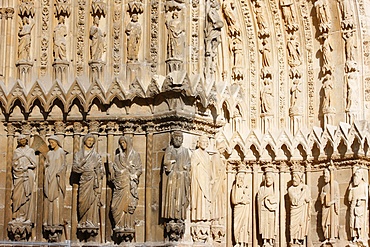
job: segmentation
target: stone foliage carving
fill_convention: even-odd
[[[263,246],[266,247],[274,246],[275,241],[278,231],[278,209],[279,205],[278,188],[277,184],[275,184],[275,180],[274,176],[275,170],[273,167],[267,167],[265,171],[265,176],[263,184],[260,188],[257,195],[258,207],[259,233],[261,234],[263,242]]]
[[[88,229],[97,232],[99,220],[99,209],[102,205],[101,200],[102,180],[105,173],[105,170],[102,163],[101,156],[95,151],[94,146],[96,142],[96,138],[91,134],[86,134],[83,139],[81,150],[75,154],[73,164],[73,172],[81,174],[79,183],[78,200],[79,223],[78,228],[82,231]]]
[[[65,17],[63,16],[59,16],[58,21],[58,25],[55,27],[54,32],[54,60],[60,60],[64,61],[67,60],[66,51],[67,53],[67,42],[66,38],[67,34],[67,28],[65,24]]]
[[[325,242],[330,242],[330,240],[334,240],[339,238],[339,229],[340,195],[339,186],[338,182],[332,179],[331,172],[329,169],[324,169],[324,180],[325,184],[322,189],[320,194],[320,198],[322,206],[322,226],[325,238]]]
[[[95,61],[102,61],[102,57],[103,53],[105,50],[105,45],[104,38],[106,35],[99,27],[99,17],[95,15],[94,19],[93,24],[90,29],[90,40],[91,38],[90,53],[91,59]]]
[[[140,156],[133,148],[132,138],[125,136],[119,138],[119,153],[115,155],[115,160],[112,166],[112,170],[111,174],[114,187],[111,209],[115,225],[114,232],[123,232],[129,229],[133,231],[135,230],[133,215],[137,206],[139,198],[138,195],[138,187],[140,175],[142,174],[142,165]]]
[[[349,189],[348,200],[350,203],[350,217],[349,222],[351,239],[352,243],[356,243],[361,244],[367,243],[367,231],[366,233],[368,219],[367,215],[368,195],[369,197],[368,186],[364,179],[364,171],[359,167],[355,167],[351,183]]]
[[[22,24],[18,33],[19,38],[18,49],[18,57],[19,61],[29,61],[30,59],[31,39],[31,32],[35,24],[33,20],[26,16],[22,18]]]
[[[301,167],[297,166],[293,168],[292,179],[292,185],[288,189],[288,194],[290,201],[290,242],[292,246],[304,246],[304,241],[308,233],[311,211],[311,196],[310,191],[308,186],[304,184],[304,174],[301,170]]]
[[[166,149],[163,164],[163,171],[162,180],[163,184],[162,191],[163,198],[162,199],[162,211],[161,213],[162,217],[168,221],[167,226],[167,234],[170,240],[179,240],[184,232],[184,221],[186,218],[186,210],[189,206],[190,186],[190,170],[191,160],[189,150],[182,146],[183,138],[183,134],[179,131],[174,131],[171,137],[173,143]],[[181,231],[175,231],[177,227]]]
[[[237,246],[242,247],[248,247],[249,237],[250,211],[250,209],[252,200],[249,188],[248,187],[246,177],[246,171],[241,170],[236,174],[236,179],[232,187],[231,198],[231,202],[233,206],[234,233],[233,233]]]
[[[138,60],[138,55],[141,42],[142,30],[141,24],[138,21],[138,14],[132,14],[131,18],[131,22],[127,25],[125,32],[127,36],[127,60],[133,62],[139,61]]]

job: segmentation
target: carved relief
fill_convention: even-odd
[[[114,188],[111,208],[114,221],[114,233],[120,238],[122,238],[126,241],[130,241],[133,239],[135,232],[134,213],[138,203],[139,198],[138,195],[138,185],[140,176],[142,173],[142,166],[140,156],[133,148],[132,138],[124,136],[119,138],[119,153],[115,155],[115,160],[110,169],[111,178],[114,185]]]
[[[92,60],[97,61],[102,61],[102,57],[103,53],[105,50],[105,45],[104,38],[106,35],[99,27],[99,17],[95,15],[93,22],[93,24],[90,29],[90,37],[91,41],[90,50],[90,56]]]
[[[122,1],[120,0],[115,0],[114,3],[113,27],[113,70],[115,75],[118,75],[120,71],[121,67],[121,44],[120,46],[121,40],[121,17],[122,19],[121,7]]]
[[[189,206],[190,186],[190,167],[191,161],[189,151],[188,149],[182,146],[183,138],[183,134],[179,131],[174,131],[171,136],[172,144],[166,149],[163,163],[162,186],[163,195],[162,202],[162,210],[161,215],[166,221],[166,236],[171,241],[177,241],[181,239],[185,231],[186,210]]]
[[[275,182],[274,174],[277,171],[272,167],[266,167],[265,172],[264,181],[257,194],[258,208],[259,234],[261,234],[263,243],[263,247],[271,247],[275,245],[275,240],[277,236],[278,230],[278,207],[279,203],[278,190],[278,186]]]
[[[353,13],[353,9],[352,4],[350,0],[336,0],[338,1],[339,9],[340,7],[342,25],[342,29],[352,29],[354,26]]]
[[[304,246],[304,241],[308,233],[309,227],[310,218],[311,210],[311,194],[308,186],[304,184],[304,174],[301,167],[298,165],[292,168],[292,185],[288,189],[288,194],[290,201],[290,242],[291,246]]]
[[[76,67],[77,75],[82,75],[84,68],[84,62],[85,58],[84,49],[85,43],[84,45],[85,27],[86,18],[85,20],[86,6],[86,0],[78,0],[78,15],[77,26],[76,51],[77,55],[76,62]]]
[[[350,228],[351,242],[357,244],[358,246],[363,245],[367,242],[367,236],[366,232],[367,226],[367,209],[369,192],[368,191],[368,185],[364,179],[364,170],[359,167],[355,167],[353,173],[352,181],[349,187],[348,201],[350,202],[350,215],[349,224]]]
[[[127,25],[125,32],[127,36],[127,60],[130,62],[137,62],[138,60],[138,55],[141,42],[142,29],[141,25],[138,21],[138,14],[132,14],[131,18],[131,22]]]
[[[35,182],[35,173],[34,171],[37,165],[36,160],[35,151],[28,146],[28,138],[24,135],[19,135],[17,138],[18,146],[14,152],[12,162],[12,168],[13,186],[11,200],[12,198],[12,213],[13,211],[12,220],[8,224],[8,230],[10,238],[15,241],[26,240],[30,237],[32,226],[34,222],[34,209],[35,203],[33,194]]]
[[[347,73],[350,72],[355,72],[359,69],[357,69],[356,55],[355,57],[357,47],[355,43],[354,36],[354,31],[350,30],[352,31],[349,31],[343,32],[343,38],[345,41],[345,55],[346,59],[345,70]]]
[[[262,85],[260,94],[261,102],[261,112],[264,113],[270,113],[273,109],[273,98],[274,100],[273,91],[273,83],[271,79],[272,78],[266,78],[262,80]]]
[[[50,5],[49,0],[43,0],[42,3],[42,9],[43,7],[42,16],[42,32],[41,51],[41,55],[40,59],[41,65],[41,74],[43,75],[46,73],[48,56],[48,45],[49,37],[48,39],[49,19],[49,7]]]
[[[79,220],[78,229],[82,235],[82,239],[91,240],[98,234],[99,225],[99,211],[102,206],[101,196],[102,186],[102,180],[105,173],[105,170],[102,163],[101,156],[95,151],[94,146],[96,142],[96,138],[91,134],[88,134],[83,137],[81,149],[75,154],[72,168],[74,173],[80,174],[78,197],[78,216]]]
[[[288,63],[291,67],[295,67],[301,65],[302,63],[302,57],[300,49],[300,45],[298,41],[297,40],[295,35],[291,35],[288,41],[287,42],[288,62]]]

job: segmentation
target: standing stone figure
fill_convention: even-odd
[[[45,198],[44,201],[44,215],[43,222],[44,226],[60,226],[64,224],[63,217],[64,200],[66,191],[66,171],[67,167],[66,162],[66,152],[62,149],[59,138],[56,136],[50,136],[48,140],[51,150],[47,153],[45,163],[44,191]]]
[[[323,90],[323,110],[328,109],[331,107],[332,97],[332,92],[334,87],[333,83],[332,76],[331,74],[326,74],[323,79],[323,84],[322,88]]]
[[[141,25],[138,21],[138,14],[132,14],[131,21],[127,26],[125,31],[127,36],[127,60],[130,61],[134,62],[138,61],[138,55],[140,46],[142,31]]]
[[[288,194],[290,201],[290,240],[291,246],[304,246],[304,240],[308,233],[310,218],[311,194],[308,186],[304,184],[304,180],[303,176],[304,174],[299,167],[294,167],[293,170],[292,181],[292,185],[288,189]]]
[[[170,240],[179,240],[184,233],[185,229],[184,222],[186,218],[186,210],[189,206],[190,184],[190,170],[191,160],[189,150],[182,146],[183,140],[183,134],[179,131],[173,131],[171,138],[173,144],[166,148],[163,163],[162,186],[162,193],[163,197],[162,202],[162,210],[161,215],[166,221],[166,231]]]
[[[32,21],[27,17],[23,17],[22,21],[23,25],[19,31],[18,34],[19,38],[18,51],[18,57],[19,61],[29,61],[30,59],[31,38],[31,32],[34,26],[34,22]]]
[[[282,9],[282,12],[285,23],[288,30],[298,30],[298,23],[296,22],[296,18],[294,10],[294,5],[292,0],[280,0],[280,5]]]
[[[14,152],[12,164],[13,182],[12,200],[13,220],[21,222],[31,223],[33,218],[34,208],[33,192],[33,188],[35,184],[35,175],[34,170],[36,167],[36,160],[35,151],[28,146],[28,141],[25,135],[19,135],[17,139],[18,143],[18,146]]]
[[[66,38],[67,34],[67,28],[65,24],[65,20],[64,16],[59,16],[58,23],[54,30],[54,37],[53,35],[54,41],[54,60],[60,61],[61,60],[67,60],[66,53],[66,48],[67,42]]]
[[[207,221],[211,219],[211,188],[210,184],[212,179],[211,169],[212,170],[210,157],[206,149],[209,145],[209,141],[207,136],[200,136],[198,144],[199,144],[199,148],[193,152],[191,159],[191,188],[192,192],[191,209],[191,217],[193,221]]]
[[[321,33],[322,32],[328,32],[331,27],[331,22],[329,14],[328,5],[327,0],[316,0],[316,1],[314,4],[314,5],[316,9],[317,17],[320,23],[319,28]]]
[[[287,42],[288,60],[288,62],[291,67],[295,67],[300,65],[302,62],[301,56],[300,45],[295,36],[293,35],[292,34]]]
[[[273,103],[273,89],[272,80],[269,78],[265,78],[264,80],[263,78],[263,83],[260,94],[261,102],[261,112],[264,113],[268,113],[272,111]]]
[[[115,160],[113,164],[112,177],[112,181],[114,185],[111,208],[115,225],[114,232],[122,232],[128,229],[135,230],[133,215],[137,206],[139,198],[138,195],[138,185],[140,176],[142,173],[142,164],[140,156],[133,148],[132,139],[126,135],[119,138],[119,153],[115,155]]]
[[[166,21],[166,26],[168,30],[168,37],[167,46],[168,58],[171,59],[175,59],[182,60],[184,54],[185,42],[185,27],[184,23],[179,17],[179,13],[177,12],[173,12],[171,18]]]
[[[294,79],[293,82],[293,84],[290,90],[291,98],[291,108],[298,106],[297,103],[302,92],[302,85],[299,79]]]
[[[260,188],[257,195],[258,207],[259,231],[262,237],[263,243],[263,247],[273,247],[277,234],[278,220],[277,216],[279,203],[278,194],[278,189],[275,184],[274,179],[274,169],[271,167],[267,167],[265,171],[265,179],[263,184]]]
[[[234,233],[234,237],[236,244],[235,246],[240,247],[247,247],[249,239],[250,212],[251,203],[252,199],[251,198],[251,194],[249,188],[248,188],[244,170],[239,170],[236,176],[236,179],[232,187],[231,198],[231,202],[233,206],[233,219]]]
[[[79,183],[78,200],[78,204],[79,222],[78,226],[83,232],[83,229],[98,229],[99,215],[99,209],[102,205],[101,200],[102,180],[105,173],[101,157],[95,150],[94,147],[96,140],[92,134],[88,134],[84,136],[81,150],[75,154],[73,164],[73,172],[81,174]]]
[[[90,29],[90,36],[91,42],[90,49],[91,59],[97,61],[101,61],[102,59],[102,55],[104,51],[105,47],[103,38],[106,36],[99,27],[99,17],[95,15],[93,22],[93,24]]]
[[[353,244],[354,243],[366,243],[366,238],[367,234],[366,227],[368,219],[367,215],[368,197],[369,196],[368,189],[368,185],[365,181],[363,172],[364,172],[361,168],[357,167],[354,170],[354,172],[351,183],[349,189],[348,201],[350,202],[350,231]]]
[[[321,191],[320,196],[321,201],[322,205],[322,226],[324,233],[325,238],[325,242],[329,242],[331,239],[335,239],[339,238],[339,209],[340,203],[339,185],[337,181],[331,179],[330,169],[324,169],[324,178],[325,184]],[[332,237],[332,231],[335,234]]]

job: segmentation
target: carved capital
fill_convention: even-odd
[[[55,3],[55,14],[56,16],[63,15],[69,16],[70,14],[70,4],[69,0],[57,0]]]
[[[54,123],[55,133],[58,134],[64,134],[65,132],[66,124],[61,121],[57,121]]]
[[[19,9],[19,15],[22,16],[34,16],[35,12],[34,0],[20,0]]]
[[[23,124],[21,128],[22,130],[22,134],[26,135],[30,135],[32,131],[32,127],[33,128],[31,124],[30,123],[27,123]]]
[[[93,0],[92,5],[92,14],[95,15],[105,15],[107,10],[107,8],[106,3],[102,0]]]
[[[98,121],[92,121],[88,123],[89,127],[89,132],[92,133],[97,133],[99,132],[100,124]]]
[[[82,134],[80,133],[84,130],[83,129],[82,123],[78,122],[74,122],[73,124],[73,128],[74,134],[79,134],[77,135]]]
[[[6,130],[8,134],[8,136],[14,136],[15,134],[16,129],[14,125],[12,123],[8,123],[7,125],[7,129]]]

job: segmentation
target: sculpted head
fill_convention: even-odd
[[[49,145],[51,148],[51,149],[55,150],[59,148],[57,147],[61,147],[60,141],[58,137],[54,135],[52,136],[50,136],[48,140],[49,144]]]
[[[236,183],[238,186],[242,186],[244,183],[245,176],[245,172],[243,171],[239,172],[238,172],[236,176]]]
[[[85,148],[89,149],[93,148],[94,145],[96,140],[94,136],[91,134],[87,134],[83,139],[83,143],[85,147]]]
[[[17,138],[18,146],[24,147],[25,146],[28,144],[28,140],[26,136],[21,134],[21,136],[20,134]]]
[[[174,131],[172,134],[171,139],[172,137],[172,143],[175,148],[179,148],[182,145],[183,141],[183,136],[182,132],[178,131]]]
[[[137,14],[133,14],[132,16],[132,20],[133,22],[137,22],[138,20],[138,15]]]
[[[325,169],[324,172],[324,179],[325,183],[329,183],[330,181],[330,171],[327,169]]]
[[[199,138],[198,144],[200,149],[204,150],[208,147],[209,143],[209,140],[207,136],[203,135]]]
[[[218,151],[220,154],[224,154],[226,150],[226,144],[224,140],[217,140],[216,143],[216,147]]]
[[[274,177],[272,176],[274,176],[272,172],[271,171],[267,171],[269,172],[266,172],[265,177],[265,183],[267,187],[271,187],[269,186],[273,185],[274,181]]]
[[[362,171],[360,168],[356,168],[358,169],[355,169],[353,176],[353,184],[354,186],[358,186],[361,182],[363,180],[363,176]]]
[[[293,172],[293,176],[292,183],[293,181],[293,186],[297,186],[303,182],[303,173],[298,171],[294,171],[296,172]]]

